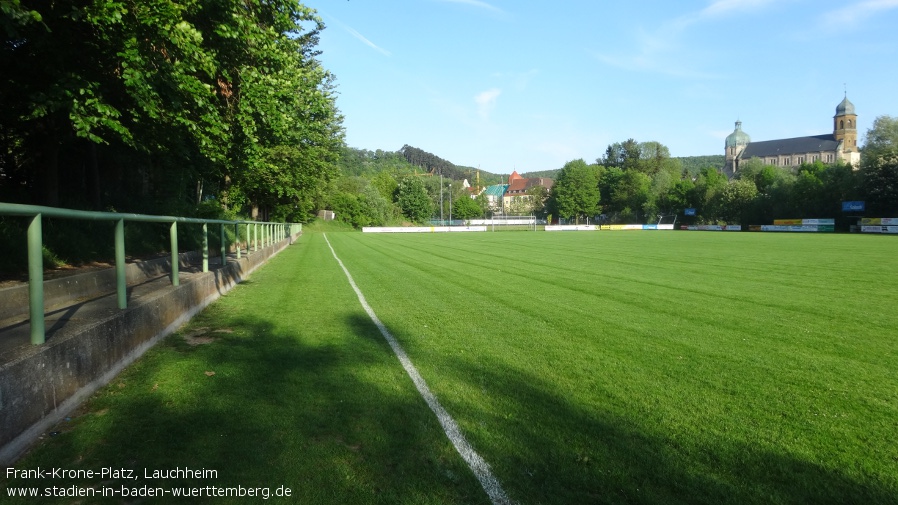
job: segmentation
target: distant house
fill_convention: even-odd
[[[531,198],[528,192],[531,188],[538,186],[542,186],[551,191],[554,181],[549,178],[524,178],[515,171],[509,177],[509,183],[507,189],[503,195],[503,204],[506,209],[519,209],[529,205]]]
[[[485,195],[491,210],[495,211],[500,209],[503,203],[502,199],[509,185],[505,184],[497,184],[499,185],[494,185],[484,188],[481,194]]]
[[[735,175],[746,160],[758,157],[764,164],[793,168],[805,163],[820,161],[827,163],[843,162],[856,167],[861,159],[857,143],[857,116],[854,105],[846,97],[836,108],[836,113],[833,119],[833,133],[803,137],[756,142],[752,142],[750,136],[742,130],[742,121],[735,122],[735,130],[725,139],[725,153],[726,159],[725,172],[730,178]]]

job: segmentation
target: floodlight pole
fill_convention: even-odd
[[[440,226],[444,225],[443,216],[443,177],[441,172],[440,177],[440,222],[441,220]]]
[[[449,212],[449,224],[451,227],[452,219],[452,185],[450,181],[449,186],[449,205],[450,203]]]

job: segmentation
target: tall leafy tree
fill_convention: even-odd
[[[876,118],[871,128],[867,131],[865,143],[862,150],[861,161],[861,169],[863,176],[863,187],[869,201],[869,211],[890,214],[898,213],[898,118],[885,115]]]
[[[483,215],[483,211],[475,200],[466,196],[465,197],[458,199],[454,204],[452,212],[454,218],[465,220],[481,217]]]
[[[0,101],[9,106],[0,111],[0,136],[3,167],[13,185],[23,183],[32,189],[32,202],[58,205],[60,181],[92,186],[94,207],[103,203],[134,209],[135,195],[149,197],[149,201],[196,202],[209,192],[231,209],[246,204],[267,207],[268,215],[295,218],[312,213],[334,168],[342,143],[341,117],[334,104],[332,77],[315,58],[318,32],[324,26],[314,12],[295,0],[151,0],[136,2],[108,0],[44,2],[34,12],[21,9],[18,0],[5,0],[0,11],[4,42],[0,49],[0,66],[8,71],[0,81]]]
[[[413,222],[421,223],[428,219],[431,215],[433,209],[431,200],[423,183],[419,177],[410,176],[402,179],[399,184],[397,194],[397,203],[403,215],[408,219]]]
[[[559,217],[574,219],[579,223],[580,219],[599,213],[600,193],[598,187],[599,178],[596,167],[587,165],[581,158],[565,164],[552,188],[552,195],[557,213]]]

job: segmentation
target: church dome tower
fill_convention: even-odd
[[[857,152],[857,115],[855,112],[855,106],[847,98],[847,93],[845,97],[836,108],[836,114],[834,117],[834,129],[833,133],[835,140],[841,142],[845,152]]]
[[[724,169],[726,174],[731,177],[739,170],[739,157],[751,141],[750,136],[742,130],[742,122],[737,120],[735,124],[735,128],[734,132],[727,136],[725,142],[725,152],[726,164]]]

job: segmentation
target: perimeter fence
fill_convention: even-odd
[[[43,276],[44,269],[43,246],[43,219],[50,218],[90,221],[107,221],[115,224],[110,239],[114,244],[117,301],[119,309],[127,308],[126,256],[125,251],[125,222],[163,223],[169,225],[171,276],[172,285],[179,286],[179,263],[178,224],[201,226],[202,272],[209,271],[209,225],[218,225],[220,264],[227,265],[228,239],[226,228],[234,227],[234,237],[233,244],[238,260],[243,252],[248,253],[251,245],[253,252],[283,240],[288,240],[303,229],[300,223],[282,223],[236,220],[227,220],[103,212],[97,212],[18,204],[0,203],[0,216],[18,216],[28,219],[27,230],[23,239],[27,246],[30,328],[31,344],[43,344],[45,340]],[[242,235],[245,239],[241,244],[241,228],[245,231]]]

